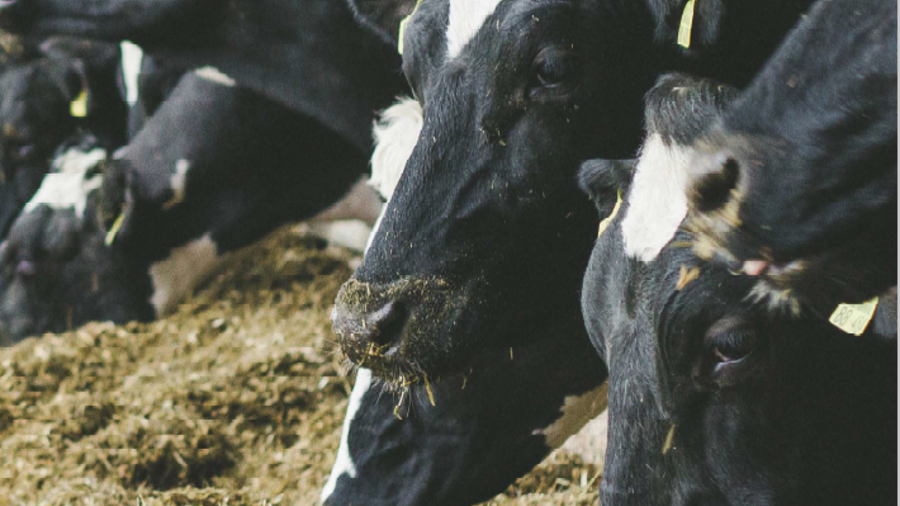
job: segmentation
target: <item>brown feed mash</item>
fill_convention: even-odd
[[[0,352],[0,505],[200,505],[314,505],[327,478],[339,442],[341,423],[352,381],[343,376],[344,365],[331,330],[329,314],[340,285],[351,273],[349,252],[327,247],[286,227],[259,244],[231,257],[201,292],[185,302],[173,316],[148,324],[93,323],[60,335],[44,335]],[[559,452],[487,505],[596,505],[598,469]]]

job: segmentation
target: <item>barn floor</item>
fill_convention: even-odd
[[[0,506],[22,504],[61,505],[315,505],[333,461],[351,382],[340,373],[344,367],[330,328],[329,312],[340,284],[350,275],[350,253],[334,248],[318,249],[317,242],[286,227],[258,245],[231,258],[210,283],[169,318],[149,324],[91,324],[68,333],[27,340],[14,348],[0,350]],[[596,468],[559,452],[488,505],[596,505]]]

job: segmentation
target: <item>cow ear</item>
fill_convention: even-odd
[[[417,4],[417,0],[348,0],[353,11],[359,22],[378,35],[387,42],[393,45],[397,45],[398,39],[399,27],[402,20],[413,12]]]
[[[578,184],[582,191],[586,193],[596,206],[601,217],[608,217],[617,201],[618,197],[624,195],[630,183],[636,160],[618,160],[592,159],[582,163],[578,175]]]
[[[726,10],[723,0],[650,0],[650,7],[657,24],[656,37],[659,42],[667,44],[677,44],[690,51],[700,47],[713,45],[719,39]]]

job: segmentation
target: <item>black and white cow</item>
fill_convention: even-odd
[[[58,330],[90,320],[146,320],[169,313],[218,263],[224,254],[250,244],[283,223],[310,218],[342,198],[366,170],[367,157],[350,142],[314,120],[256,93],[195,70],[185,75],[168,98],[132,141],[108,158],[105,151],[81,165],[61,167],[47,178],[14,225],[4,248],[0,277],[2,316],[9,339],[16,340],[31,334]],[[372,193],[355,216],[373,222],[382,203]],[[123,216],[112,233],[100,225],[97,216]]]
[[[33,265],[25,286],[37,285],[38,278],[58,288],[41,292],[50,296],[15,297],[6,310],[7,317],[47,323],[13,326],[35,332],[58,329],[64,322],[79,323],[89,319],[144,319],[165,314],[212,269],[224,253],[251,243],[284,222],[308,219],[322,212],[329,219],[347,217],[343,208],[328,208],[348,193],[366,199],[348,212],[372,223],[381,207],[376,195],[359,182],[366,171],[374,111],[387,105],[407,86],[396,72],[395,51],[361,29],[344,3],[310,0],[299,5],[293,2],[246,3],[238,28],[229,24],[234,11],[223,12],[219,28],[191,35],[193,46],[176,46],[177,38],[166,39],[158,32],[172,27],[153,25],[154,12],[172,7],[173,2],[147,2],[139,20],[149,23],[124,33],[113,18],[132,15],[141,2],[110,2],[98,10],[96,5],[64,2],[58,11],[47,3],[5,6],[12,9],[26,8],[37,27],[44,27],[37,14],[47,14],[56,29],[108,37],[121,36],[148,43],[136,56],[134,48],[126,49],[125,67],[146,67],[146,59],[137,64],[144,52],[161,66],[163,78],[187,63],[206,64],[184,76],[166,95],[167,85],[146,85],[128,71],[124,83],[127,104],[152,112],[156,101],[145,102],[131,89],[160,89],[164,102],[130,142],[98,167],[102,181],[86,219],[100,215],[99,227],[51,202],[45,202],[55,211],[33,221],[7,245],[5,288],[18,286],[16,265]],[[141,310],[104,308],[98,302],[116,300],[78,295],[85,285],[97,294],[116,291],[110,286],[74,279],[92,271],[90,265],[74,265],[104,255],[117,267],[129,271],[121,279],[139,278],[132,297],[144,301]],[[61,213],[73,221],[64,228],[68,243],[92,244],[98,231],[106,234],[115,252],[51,251],[33,247],[43,236],[53,236]],[[75,277],[43,277],[44,259],[67,265]],[[260,67],[268,59],[249,57],[272,49],[272,58],[294,58],[283,68]],[[237,71],[234,78],[208,64],[221,62],[220,51],[235,54],[226,67]],[[298,76],[293,102],[282,96],[289,76]],[[266,71],[280,73],[265,83],[257,82]],[[208,23],[207,10],[191,13]],[[268,85],[265,95],[255,91],[254,85]],[[93,182],[93,168],[82,175]],[[9,19],[10,11],[0,9],[0,16]],[[243,60],[247,68],[233,68]]]
[[[461,373],[477,350],[521,344],[560,313],[577,310],[579,289],[597,219],[574,183],[579,162],[596,157],[630,158],[641,141],[642,96],[662,69],[673,66],[699,67],[740,84],[746,83],[800,14],[804,3],[766,2],[771,11],[743,2],[701,2],[694,22],[697,54],[676,47],[669,20],[682,14],[684,2],[501,0],[427,0],[421,1],[382,0],[355,3],[358,15],[387,39],[397,43],[400,21],[418,6],[404,24],[403,68],[423,111],[421,130],[400,141],[415,146],[372,246],[360,267],[338,296],[334,324],[345,353],[356,363],[364,361],[376,375],[401,383],[405,377],[437,377]]]
[[[734,91],[711,82],[677,75],[664,78],[648,97],[648,135],[623,204],[597,241],[584,282],[582,304],[591,339],[609,366],[609,440],[600,497],[604,506],[725,504],[794,505],[895,504],[897,500],[897,349],[895,340],[849,339],[823,319],[773,313],[752,298],[754,279],[730,273],[725,267],[696,258],[691,247],[692,236],[679,230],[688,208],[682,185],[689,180],[690,146],[734,95]],[[611,179],[605,164],[594,164],[583,176],[596,189]]]
[[[111,149],[125,142],[124,116],[125,107],[116,90],[115,71],[118,59],[116,47],[110,44],[70,38],[52,38],[39,46],[43,57],[20,62],[7,69],[0,77],[0,197],[0,237],[5,237],[12,222],[37,189],[43,176],[49,171],[53,155],[64,141],[76,142],[80,138],[90,133],[104,149]]]
[[[332,506],[357,504],[407,506],[442,506],[474,504],[492,497],[530,469],[606,408],[605,369],[586,338],[580,316],[567,311],[548,322],[549,334],[532,337],[534,343],[509,350],[479,353],[466,377],[411,385],[403,393],[393,392],[372,375],[371,370],[360,367],[350,400],[335,465],[321,496],[324,504]],[[401,175],[402,163],[415,146],[393,141],[412,137],[397,136],[395,132],[421,129],[415,115],[402,114],[420,106],[410,99],[384,112],[378,124],[371,182],[388,201]]]
[[[689,190],[693,212],[688,226],[700,236],[694,249],[702,258],[718,257],[733,269],[762,278],[756,292],[776,306],[799,312],[803,305],[820,314],[830,314],[839,302],[860,303],[897,284],[897,1],[822,0],[787,39],[719,126],[694,146],[694,182]]]

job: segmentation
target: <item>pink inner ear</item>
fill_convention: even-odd
[[[752,276],[756,276],[764,272],[769,264],[763,260],[749,260],[744,262],[743,266],[743,270],[745,274]]]

